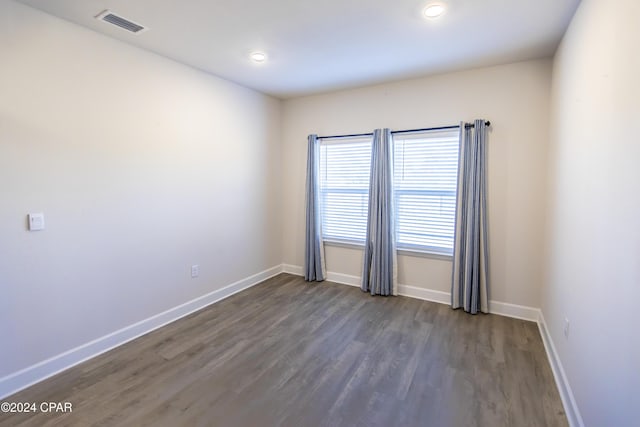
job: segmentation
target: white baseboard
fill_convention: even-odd
[[[493,314],[524,320],[535,322],[537,323],[540,309],[536,308],[508,303],[491,300],[489,303],[489,312]]]
[[[539,310],[538,325],[542,339],[550,364],[555,380],[567,417],[570,427],[584,427],[584,424],[568,380],[550,334],[547,327],[542,311]]]
[[[303,269],[303,267],[289,264],[282,264],[282,272],[291,274],[299,276],[304,276]]]
[[[539,309],[525,306],[495,301],[489,301],[489,312],[493,314],[529,321],[537,322],[538,318]],[[402,295],[418,299],[449,305],[451,304],[451,294],[446,292],[406,285],[399,285],[399,295]]]
[[[326,280],[331,282],[353,286],[360,286],[360,277],[346,274],[331,272],[327,272],[327,276]],[[300,276],[304,276],[303,267],[289,264],[282,264],[282,272]]]
[[[170,309],[70,350],[4,377],[0,379],[0,399],[4,398],[43,380],[132,340],[232,295],[255,285],[282,272],[283,266],[278,265],[217,290]]]
[[[496,301],[489,301],[489,307],[490,313],[534,322],[538,322],[539,309],[531,307],[519,305]],[[451,293],[408,285],[398,284],[398,294],[403,296],[450,305],[451,301]],[[361,278],[356,276],[333,272],[327,272],[327,280],[332,282],[354,286],[360,286]],[[283,264],[283,272],[303,276],[303,267],[287,264]]]
[[[429,289],[421,288],[413,286],[398,284],[398,294],[403,296],[449,305],[451,302],[451,298],[450,293]]]
[[[346,274],[331,272],[327,272],[327,280],[333,282],[337,283],[351,286],[360,287],[361,281],[360,277]]]

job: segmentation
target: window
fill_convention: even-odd
[[[363,243],[366,237],[367,221],[369,180],[371,149],[372,145],[370,136],[366,138],[346,138],[321,140],[320,144],[319,171],[319,183],[323,239],[330,241],[339,241],[355,243]]]
[[[394,172],[394,186],[396,206],[397,248],[403,250],[452,255],[453,248],[459,142],[459,130],[445,130],[406,134],[395,134],[393,138]],[[370,138],[358,137],[320,140],[319,175],[320,203],[323,238],[327,241],[362,244],[366,238],[370,165],[372,143]]]
[[[453,251],[459,139],[459,130],[453,130],[394,135],[394,183],[396,206],[397,245],[398,249],[415,250],[450,255]]]

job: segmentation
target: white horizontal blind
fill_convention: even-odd
[[[320,147],[320,177],[319,181],[323,239],[328,240],[363,243],[366,236],[371,149],[372,145],[371,138],[360,138],[344,138],[336,140],[321,140]]]
[[[394,185],[396,209],[397,239],[398,248],[413,249],[444,254],[452,254],[453,248],[456,194],[459,144],[459,130],[428,132],[416,134],[394,134]]]

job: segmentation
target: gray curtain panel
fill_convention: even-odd
[[[308,136],[307,176],[306,179],[306,216],[304,274],[305,280],[310,281],[323,281],[326,277],[326,271],[322,236],[319,197],[319,144],[317,135],[313,134]]]
[[[365,243],[364,262],[361,289],[374,295],[397,295],[397,272],[394,207],[393,180],[393,161],[392,136],[389,129],[376,129],[373,136],[370,179],[367,232]]]
[[[460,126],[460,139],[458,185],[456,212],[452,284],[452,309],[462,308],[467,312],[475,314],[479,311],[488,313],[488,266],[486,200],[486,129],[484,120],[475,120],[474,128],[467,128],[463,122]]]

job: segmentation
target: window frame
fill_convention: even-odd
[[[442,129],[436,129],[395,134],[393,139],[394,171],[393,183],[394,185],[394,198],[396,217],[396,248],[398,252],[418,256],[423,256],[441,259],[451,259],[453,256],[455,240],[455,205],[457,200],[458,184],[458,172],[460,143],[459,138],[459,129],[444,130]],[[396,144],[400,141],[425,138],[434,137],[434,134],[451,134],[447,137],[451,138],[456,135],[456,143],[457,149],[456,156],[455,189],[452,191],[432,189],[398,189],[398,185],[395,167],[396,167]],[[452,240],[452,244],[450,249],[442,246],[424,245],[407,243],[400,242],[400,210],[398,206],[400,194],[406,195],[441,196],[451,197],[453,199]]]
[[[437,133],[449,133],[457,135],[456,172],[455,176],[456,182],[454,192],[429,189],[404,189],[398,190],[396,183],[396,175],[395,170],[393,179],[395,208],[396,214],[396,251],[400,255],[446,260],[451,260],[453,256],[453,245],[455,241],[455,206],[458,191],[457,180],[457,173],[459,158],[459,129],[451,130],[431,130],[406,133],[400,133],[398,136],[394,135],[392,142],[394,144],[392,148],[394,169],[396,165],[396,142],[409,139],[417,139]],[[423,195],[430,195],[444,193],[448,196],[453,197],[454,205],[453,228],[453,240],[451,249],[438,246],[423,245],[404,243],[399,242],[400,231],[399,230],[400,222],[398,205],[399,193],[404,195],[412,193]],[[330,246],[357,249],[364,248],[366,236],[362,240],[325,235],[324,208],[326,191],[323,187],[321,174],[322,168],[320,164],[323,160],[322,154],[319,155],[318,188],[320,195],[320,210],[322,218],[322,238],[324,243]],[[372,142],[372,137],[356,136],[358,137],[324,138],[318,140],[321,151],[323,145],[344,144],[351,142]],[[351,194],[361,193],[361,189],[349,191],[340,188],[337,192],[344,191]],[[369,189],[365,191],[367,201]],[[368,174],[370,175],[370,165]]]
[[[370,167],[371,150],[373,141],[373,136],[349,136],[351,137],[328,138],[323,138],[319,139],[318,180],[318,185],[320,209],[322,226],[322,238],[324,242],[334,246],[353,247],[358,247],[363,248],[365,244],[367,223]],[[323,146],[357,144],[359,143],[369,143],[369,149],[367,179],[367,189],[358,188],[348,189],[337,187],[330,188],[330,192],[323,186],[323,178],[322,174],[323,168],[323,152],[322,150]],[[338,194],[358,194],[365,195],[364,220],[364,235],[362,239],[355,239],[333,235],[326,235],[325,218],[326,195],[329,193]]]

